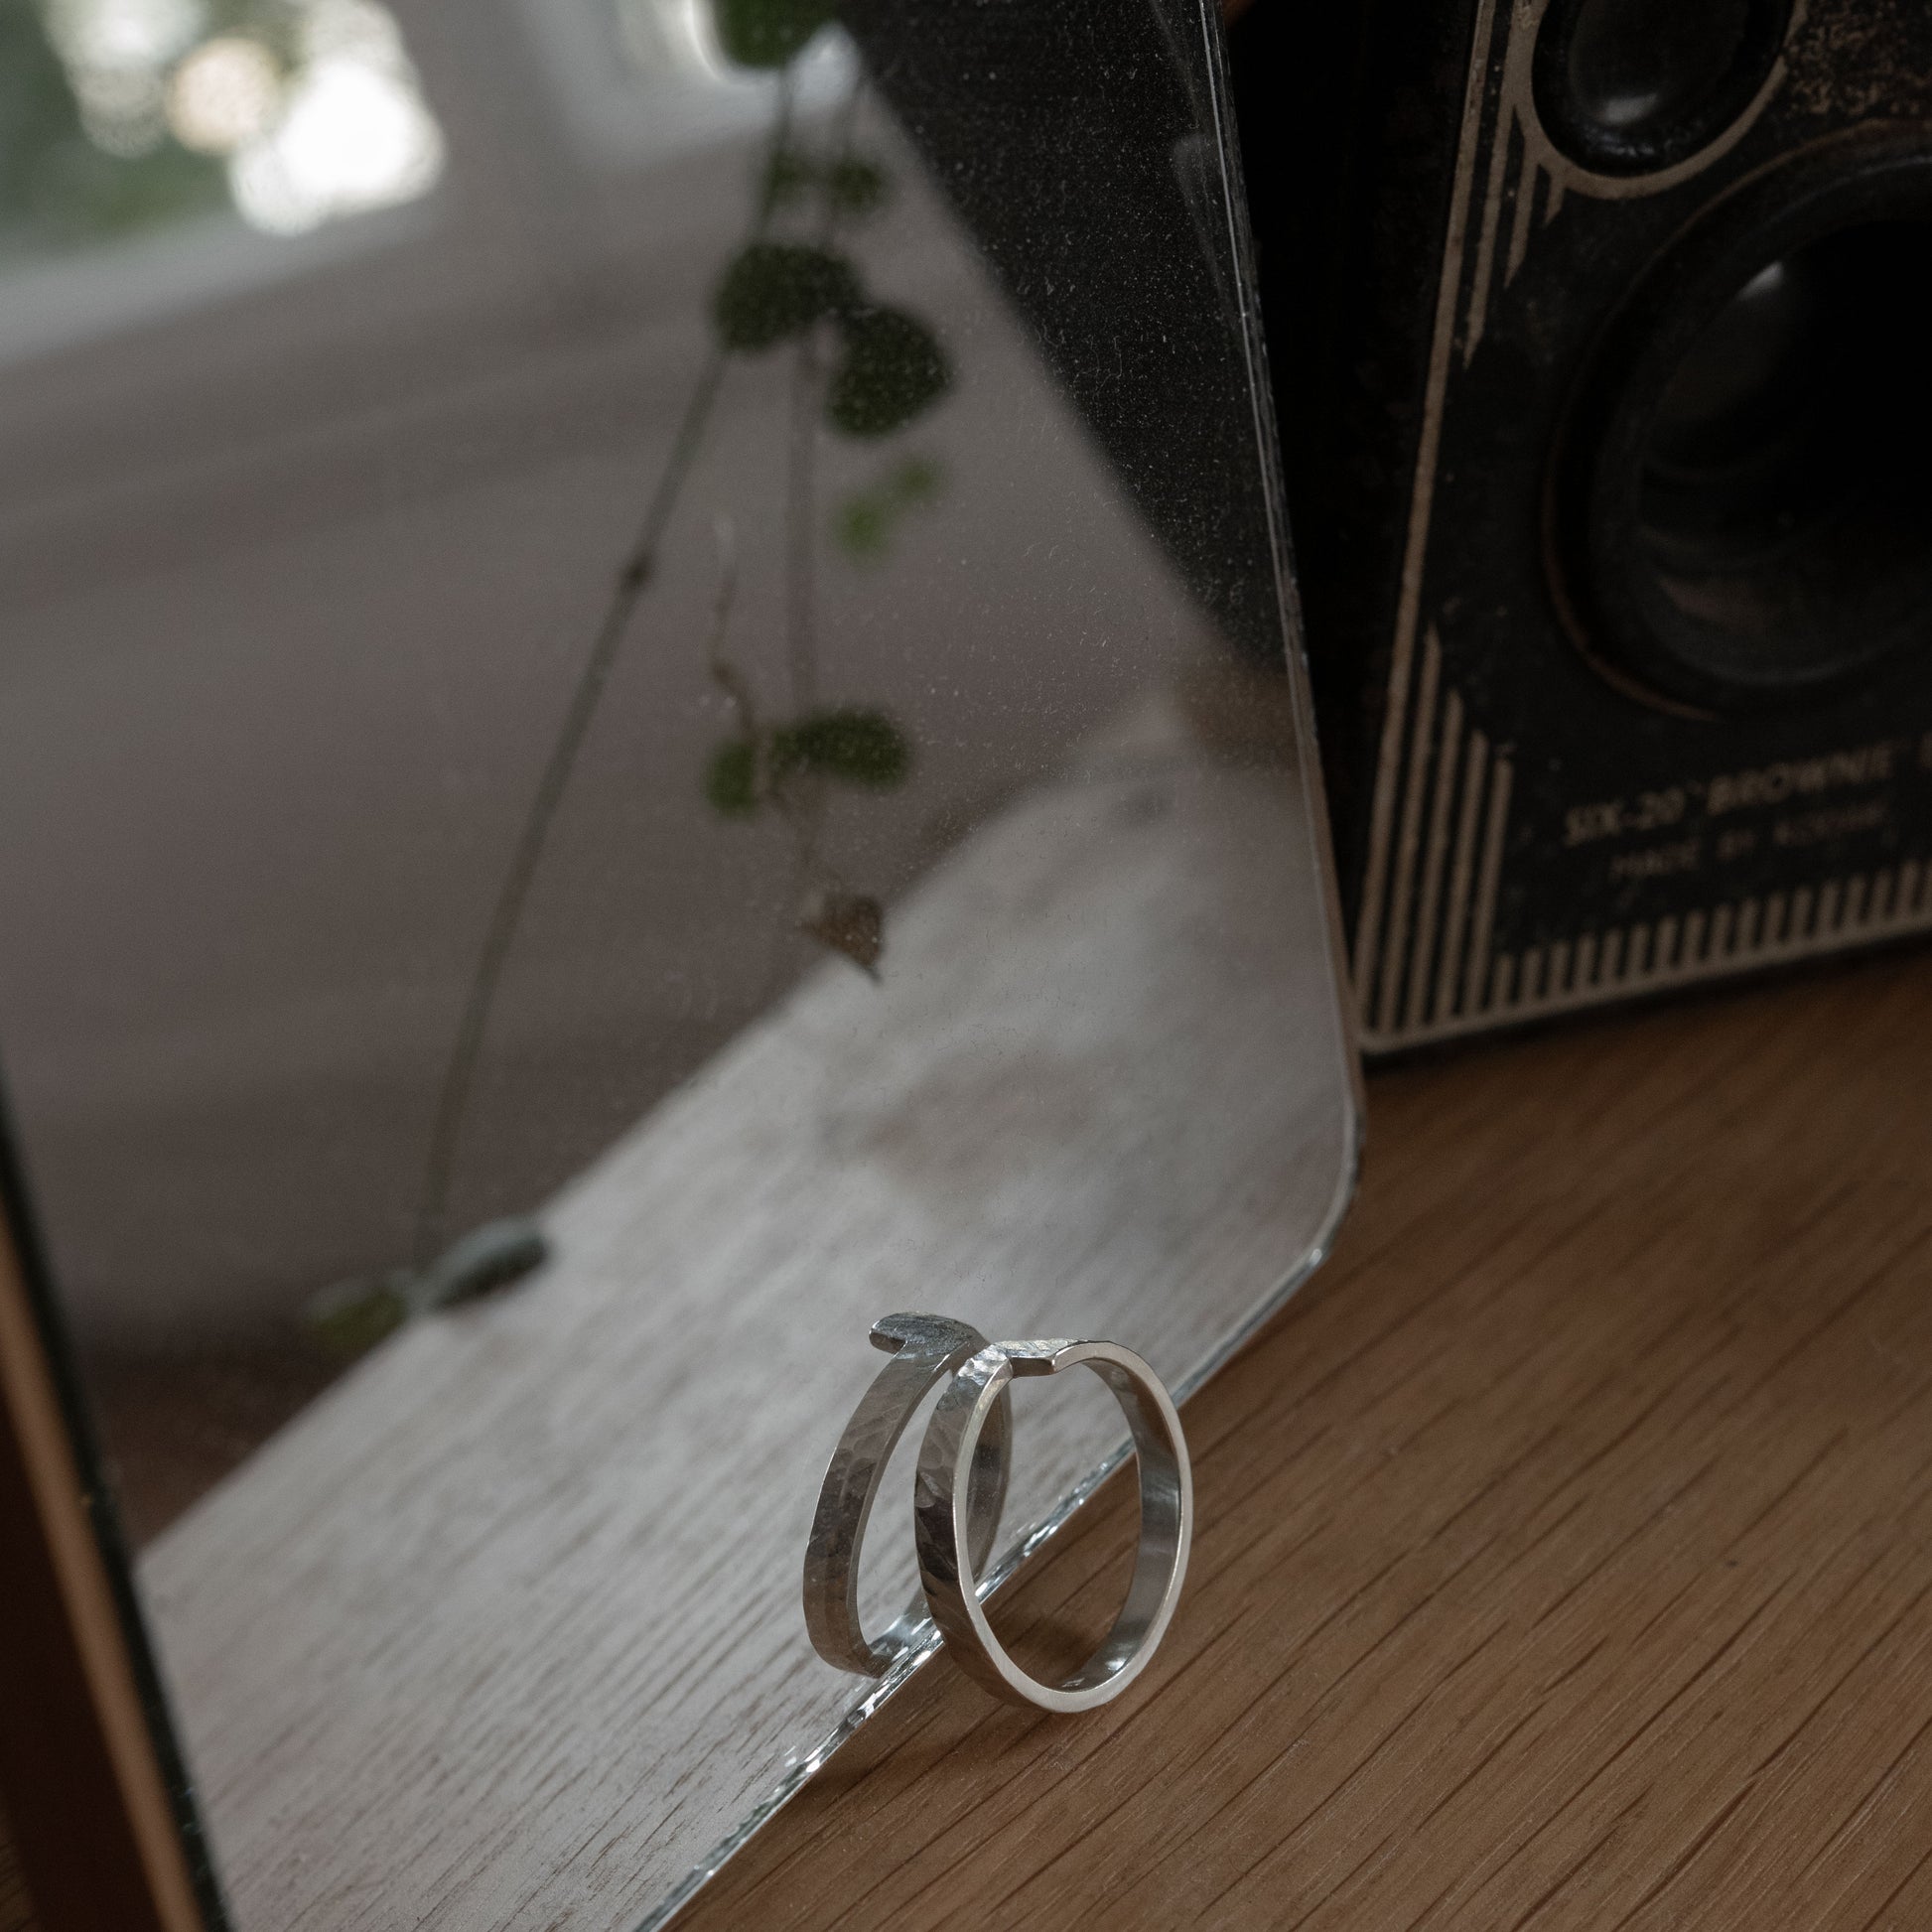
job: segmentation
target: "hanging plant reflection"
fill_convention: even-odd
[[[438,1098],[413,1238],[411,1269],[376,1289],[395,1321],[502,1282],[513,1250],[521,1273],[542,1257],[527,1222],[498,1223],[444,1255],[451,1192],[475,1078],[500,980],[555,817],[620,647],[656,575],[660,545],[704,447],[721,389],[735,360],[788,353],[790,404],[780,433],[786,465],[785,704],[774,710],[759,698],[760,677],[732,650],[733,573],[728,525],[720,520],[718,591],[704,668],[730,708],[732,727],[704,763],[703,796],[722,818],[778,827],[793,851],[795,929],[877,978],[888,941],[886,910],[877,896],[843,877],[826,848],[826,810],[834,793],[887,794],[905,783],[915,752],[899,725],[881,707],[820,696],[816,616],[816,553],[826,533],[855,567],[883,555],[899,520],[937,495],[942,474],[929,456],[905,456],[823,517],[818,499],[818,448],[825,433],[863,445],[885,444],[915,423],[949,391],[953,371],[938,335],[924,319],[875,297],[850,237],[890,200],[892,182],[883,164],[854,145],[858,84],[819,138],[807,140],[794,125],[795,68],[832,13],[816,0],[714,0],[718,46],[733,63],[778,73],[777,105],[743,244],[722,269],[710,299],[711,348],[695,379],[660,475],[613,587],[503,878],[470,984]],[[371,1324],[357,1316],[357,1340],[369,1338]]]

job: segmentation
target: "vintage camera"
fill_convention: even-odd
[[[1353,7],[1257,0],[1232,28],[1232,61],[1348,928],[1367,1044],[1392,1049],[1870,943],[1932,925],[1932,14],[1917,0],[1373,0]]]

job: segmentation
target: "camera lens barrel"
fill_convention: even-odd
[[[1677,708],[1735,713],[1814,702],[1898,650],[1932,641],[1932,129],[1919,125],[1872,128],[1800,150],[1704,209],[1649,265],[1599,342],[1571,407],[1552,467],[1548,498],[1551,565],[1559,603],[1583,648],[1616,677]]]
[[[1772,73],[1790,22],[1794,0],[1553,0],[1543,16],[1533,57],[1533,87],[1538,115],[1553,141],[1579,166],[1611,176],[1637,176],[1675,166],[1709,145],[1741,116]]]

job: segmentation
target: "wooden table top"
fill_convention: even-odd
[[[1365,1182],[1334,1259],[1262,1337],[1187,1407],[1199,1524],[1185,1596],[1163,1651],[1140,1686],[1092,1718],[1052,1720],[996,1705],[942,1659],[922,1672],[678,1918],[678,1932],[731,1928],[1125,1927],[1619,1928],[1924,1927],[1932,1921],[1932,959],[1920,955],[1600,1022],[1375,1076]],[[1066,1651],[1105,1624],[1132,1545],[1132,1493],[1116,1485],[1049,1548],[996,1613],[1008,1634]]]

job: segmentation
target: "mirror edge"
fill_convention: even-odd
[[[26,1889],[44,1932],[112,1926],[131,1932],[227,1932],[228,1925],[132,1581],[126,1549],[35,1228],[4,1101],[0,1093],[0,1562],[9,1582],[0,1594],[0,1655],[5,1657],[5,1697],[0,1699],[0,1794]]]

